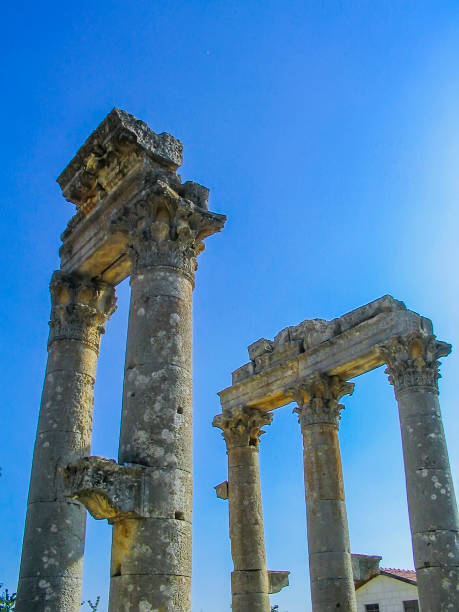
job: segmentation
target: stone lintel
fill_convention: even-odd
[[[264,410],[272,410],[295,400],[289,389],[316,374],[336,375],[347,380],[378,367],[385,362],[377,346],[388,341],[391,337],[413,331],[432,333],[432,325],[429,320],[412,311],[406,309],[404,305],[390,296],[385,296],[330,322],[319,320],[307,321],[279,333],[273,342],[263,339],[251,345],[250,350],[255,359],[233,373],[233,384],[219,393],[221,403],[224,410],[231,410],[239,405],[256,406]],[[275,353],[279,350],[283,351],[284,359],[278,360]],[[261,353],[264,345],[268,349]],[[285,354],[285,346],[290,351]]]
[[[213,487],[215,488],[217,497],[221,499],[227,500],[229,495],[229,485],[228,481],[225,481]]]
[[[290,571],[278,571],[268,570],[269,594],[274,594],[280,592],[284,587],[289,586],[289,577]]]

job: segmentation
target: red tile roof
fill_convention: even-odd
[[[416,570],[411,570],[392,568],[381,568],[380,571],[386,575],[390,575],[396,578],[399,578],[410,581],[417,584]]]

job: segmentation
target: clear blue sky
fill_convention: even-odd
[[[46,355],[49,309],[48,281],[58,261],[59,237],[74,209],[62,199],[55,179],[93,129],[116,104],[147,122],[155,132],[167,131],[184,141],[185,153],[181,175],[211,188],[211,210],[229,215],[225,232],[209,239],[200,260],[195,293],[194,344],[195,487],[193,612],[229,611],[229,575],[231,566],[226,503],[216,498],[212,487],[226,478],[225,444],[210,422],[219,409],[216,392],[230,384],[232,371],[247,361],[246,347],[261,336],[271,338],[282,328],[310,317],[333,318],[388,292],[433,321],[438,337],[459,347],[458,203],[459,187],[459,4],[452,1],[306,2],[254,1],[72,2],[14,2],[3,6],[1,32],[2,145],[0,149],[2,206],[1,235],[3,290],[0,303],[2,403],[0,504],[2,533],[0,580],[14,590],[18,571],[29,476]],[[412,562],[397,411],[392,389],[381,369],[358,379],[354,396],[347,399],[340,432],[352,548],[354,552],[383,555],[384,566],[412,567]],[[291,569],[291,586],[272,598],[282,612],[310,611],[300,431],[290,406],[278,411],[261,444],[260,456],[269,569]],[[116,458],[129,290],[126,282],[118,288],[119,305],[103,340],[96,392],[93,453]],[[86,599],[102,594],[102,612],[107,606],[110,527],[89,517],[84,592]],[[454,476],[459,474],[458,353],[455,349],[442,365],[441,400]]]

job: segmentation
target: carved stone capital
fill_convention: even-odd
[[[345,395],[353,394],[354,384],[343,380],[338,376],[322,375],[318,374],[313,377],[301,383],[294,389],[289,390],[289,393],[294,396],[298,406],[293,411],[299,414],[299,419],[302,429],[310,425],[319,424],[330,424],[338,427],[340,418],[340,411],[345,407],[339,403],[339,399]]]
[[[265,432],[261,429],[263,425],[268,425],[272,423],[273,414],[254,407],[234,409],[230,412],[225,411],[221,414],[215,416],[213,420],[213,426],[221,429],[228,450],[238,447],[253,447],[258,448],[260,436]]]
[[[61,271],[56,271],[51,279],[50,288],[52,305],[49,340],[48,345],[57,340],[77,340],[98,352],[101,334],[105,332],[105,323],[116,308],[116,300],[114,287],[104,282],[82,277],[76,274],[66,274]]]
[[[439,364],[438,358],[448,355],[451,351],[451,345],[445,342],[437,341],[434,335],[428,335],[418,331],[401,336],[394,336],[386,343],[377,347],[388,366],[386,370],[390,382],[394,387],[396,395],[413,388],[422,388],[438,394]]]
[[[204,249],[203,239],[223,229],[226,218],[198,206],[195,202],[180,195],[173,187],[163,180],[156,178],[144,191],[145,197],[125,207],[112,218],[110,231],[124,233],[128,238],[128,247],[134,270],[152,266],[161,266],[178,269],[192,281],[197,267],[196,258]]]

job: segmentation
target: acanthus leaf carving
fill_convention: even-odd
[[[116,308],[116,299],[114,287],[103,281],[83,277],[76,274],[67,274],[60,270],[54,273],[50,285],[50,289],[52,305],[50,327],[49,344],[57,340],[77,340],[98,352],[101,334],[105,332],[105,323]]]
[[[135,148],[135,143],[125,139],[115,140],[104,145],[95,143],[91,151],[83,162],[79,173],[68,187],[65,195],[69,200],[77,202],[78,211],[85,217],[89,215],[98,203],[107,193],[111,192],[130,171],[141,162],[142,157]]]
[[[197,207],[193,202],[182,197],[164,180],[156,178],[146,190],[143,198],[125,207],[112,218],[110,231],[125,233],[128,237],[128,250],[134,266],[138,269],[155,265],[160,265],[179,269],[192,281],[197,267],[196,258],[204,249],[203,239],[222,229],[225,221],[225,217]]]
[[[338,427],[339,423],[341,410],[344,409],[344,405],[339,403],[339,399],[345,395],[352,395],[354,388],[354,384],[342,379],[338,376],[332,376],[324,374],[317,374],[312,377],[299,383],[295,388],[288,389],[287,393],[295,398],[297,406],[294,410],[299,416],[299,421],[301,425],[302,429],[310,425],[321,424],[330,424]]]
[[[441,376],[439,372],[439,358],[446,356],[451,352],[451,345],[437,340],[433,334],[424,334],[418,330],[401,336],[394,336],[386,343],[377,347],[377,349],[384,359],[387,365],[386,371],[389,381],[394,387],[395,393],[399,394],[409,389],[418,388],[423,388],[438,394],[438,380]]]
[[[224,410],[221,414],[215,416],[213,420],[213,426],[221,429],[228,449],[239,447],[253,447],[258,448],[260,436],[265,433],[262,429],[263,425],[268,425],[272,423],[273,414],[255,407],[242,407],[227,411]]]

